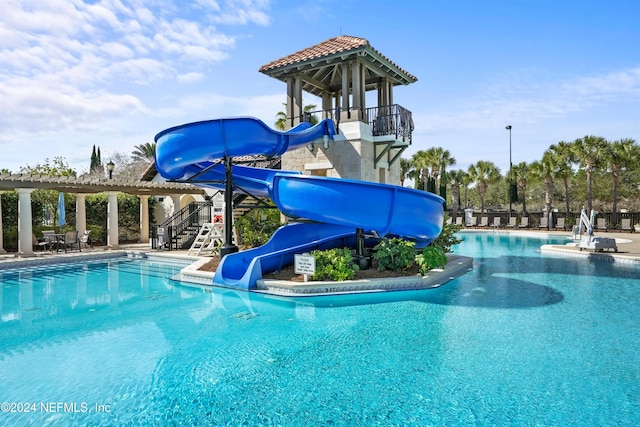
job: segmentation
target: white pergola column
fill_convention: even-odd
[[[149,197],[148,195],[141,195],[140,198],[140,242],[145,243],[149,241],[149,207],[148,203]]]
[[[118,211],[117,196],[118,192],[114,191],[109,191],[104,193],[108,195],[107,218],[107,249],[116,249],[119,247],[118,234],[119,236],[118,221]]]
[[[172,215],[176,214],[180,209],[180,202],[181,196],[179,195],[170,195],[170,197],[173,203],[173,208]]]
[[[76,230],[81,234],[86,231],[86,194],[76,194]]]
[[[32,224],[31,193],[36,189],[28,188],[21,188],[16,190],[18,194],[18,257],[34,256],[32,236],[33,232]]]
[[[7,252],[6,251],[3,246],[3,230],[2,211],[2,207],[1,196],[0,198],[0,254],[4,254]],[[0,191],[0,196],[5,192]]]

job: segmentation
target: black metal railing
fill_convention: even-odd
[[[372,126],[372,136],[393,136],[398,139],[411,143],[414,126],[412,112],[397,104],[366,108],[359,117],[362,117],[362,121],[371,126]],[[341,112],[348,111],[348,116],[351,117],[357,116],[358,109],[354,108],[350,108],[346,110],[339,107],[328,110],[321,110],[306,112],[300,117],[301,121],[313,123],[326,118],[332,119],[339,130]]]
[[[395,135],[395,139],[400,139],[411,142],[414,125],[411,112],[397,104],[392,105],[376,107],[366,109],[366,122],[372,126],[372,136],[382,136]]]
[[[202,224],[211,221],[211,217],[212,201],[206,201],[204,202],[192,202],[158,225],[152,226],[152,249],[161,249],[176,250],[184,247],[196,237]]]

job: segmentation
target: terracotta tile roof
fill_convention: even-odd
[[[340,52],[344,52],[362,47],[370,46],[369,40],[357,37],[343,35],[330,39],[299,51],[269,63],[260,67],[259,71],[261,72],[287,65],[289,65],[308,60],[320,58]]]
[[[281,67],[330,56],[339,53],[353,51],[367,50],[374,53],[413,80],[417,80],[417,78],[401,68],[387,57],[372,47],[368,40],[358,37],[342,35],[327,40],[310,47],[271,62],[260,67],[259,72],[266,73],[270,71]]]

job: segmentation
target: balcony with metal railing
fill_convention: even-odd
[[[411,112],[398,104],[381,106],[366,108],[361,112],[356,109],[350,109],[346,110],[339,107],[334,109],[305,112],[301,118],[301,121],[312,122],[320,116],[323,119],[329,118],[333,120],[338,130],[342,119],[342,121],[353,121],[359,118],[363,122],[372,127],[372,135],[375,137],[388,136],[392,136],[397,140],[403,141],[411,144],[414,125]]]

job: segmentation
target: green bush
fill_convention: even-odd
[[[266,243],[277,229],[281,226],[280,219],[280,212],[276,209],[253,209],[244,215],[238,218],[235,223],[235,227],[241,244],[248,248],[260,246]]]
[[[444,268],[447,263],[447,258],[445,252],[439,247],[433,246],[429,246],[423,249],[422,254],[416,255],[415,258],[415,262],[419,267],[419,271],[421,275],[425,275],[429,271],[434,268]]]
[[[455,236],[455,232],[456,233],[461,230],[462,226],[453,224],[447,224],[448,214],[445,214],[444,221],[444,225],[441,234],[430,245],[441,248],[444,253],[450,253],[453,245],[459,244],[462,240]]]
[[[373,258],[377,260],[378,264],[378,271],[388,270],[393,271],[400,271],[408,269],[414,264],[416,255],[415,250],[415,243],[399,238],[384,238],[379,244],[374,247],[374,251]]]
[[[353,262],[350,248],[336,248],[328,250],[315,250],[310,253],[315,257],[315,273],[310,279],[314,281],[328,280],[339,281],[350,280],[354,278],[356,273],[359,269],[358,265]]]

